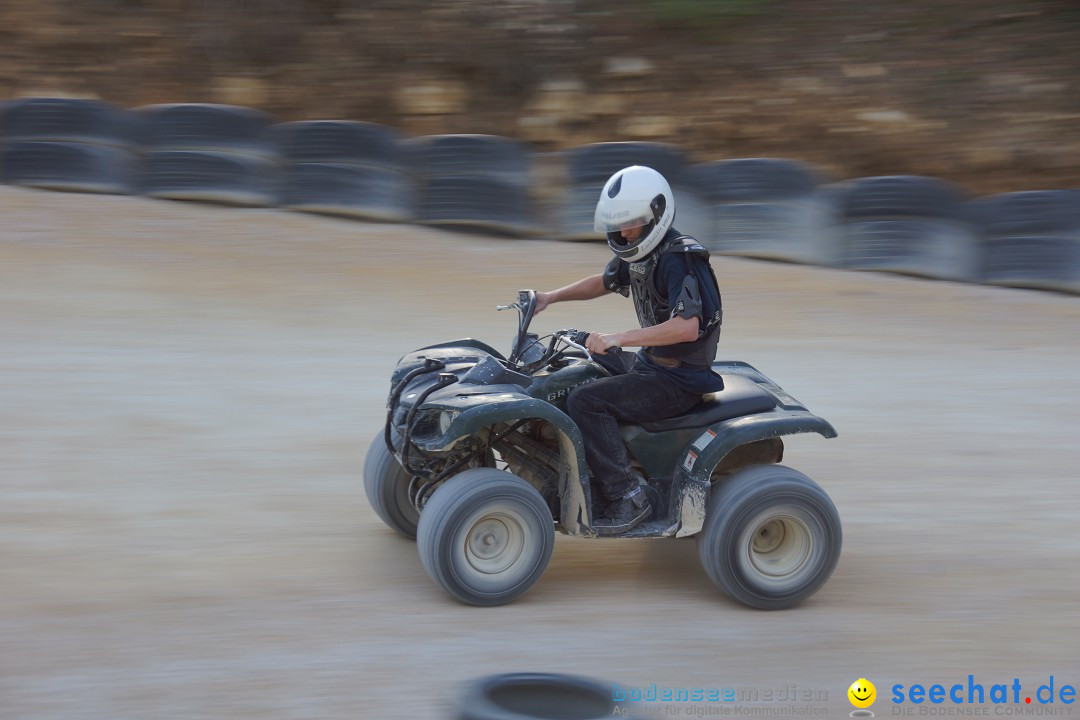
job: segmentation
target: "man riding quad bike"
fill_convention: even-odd
[[[804,475],[781,465],[784,435],[811,432],[834,438],[835,430],[750,365],[740,362],[714,362],[721,316],[718,293],[704,247],[671,229],[675,203],[665,179],[649,168],[631,167],[617,173],[606,184],[597,208],[597,229],[606,232],[615,257],[604,273],[551,293],[522,292],[510,307],[519,311],[519,330],[508,357],[471,338],[429,346],[403,356],[393,373],[385,430],[368,451],[364,485],[373,508],[390,527],[417,540],[422,563],[436,582],[460,601],[484,606],[508,602],[528,589],[547,566],[556,530],[583,537],[698,537],[699,556],[710,578],[736,600],[758,608],[788,608],[813,594],[829,577],[840,555],[841,531],[836,509],[824,491]],[[553,301],[595,298],[609,291],[632,292],[642,329],[611,335],[561,330],[543,338],[529,331],[534,315]],[[620,345],[645,346],[636,356],[621,352]]]

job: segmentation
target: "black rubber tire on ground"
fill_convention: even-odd
[[[531,216],[530,199],[522,187],[497,178],[466,176],[445,176],[432,178],[419,190],[416,211],[416,220],[423,223],[440,224],[454,224],[485,228],[509,234],[529,234],[532,229],[530,223]]]
[[[1080,237],[1035,236],[1031,237],[991,238],[985,242],[983,266],[978,280],[985,284],[1052,290],[1074,293],[1080,293]]]
[[[748,606],[761,609],[783,609],[797,605],[811,596],[825,583],[835,568],[841,551],[842,533],[838,513],[830,498],[820,487],[804,474],[782,465],[763,465],[741,470],[713,489],[703,530],[698,535],[699,558],[710,579],[732,598]]]
[[[369,503],[381,520],[389,527],[405,537],[416,540],[417,526],[420,515],[408,500],[408,489],[411,477],[387,448],[381,432],[372,442],[366,455],[364,467],[364,488]]]
[[[557,718],[567,720],[591,720],[611,717],[619,706],[613,699],[612,685],[585,678],[562,674],[532,673],[510,673],[491,676],[474,681],[467,686],[458,707],[457,720],[529,720]]]
[[[216,151],[172,150],[146,153],[147,167],[143,193],[154,197],[177,200],[190,200],[242,206],[264,207],[278,205],[284,169],[274,160],[256,155]]]
[[[368,166],[404,169],[400,140],[397,131],[387,126],[369,122],[320,120],[276,124],[270,131],[273,142],[286,163],[331,163],[336,165],[353,163]]]
[[[120,147],[101,144],[71,142],[33,141],[0,144],[0,182],[44,189],[113,194],[130,194],[138,191],[142,172],[141,160],[136,154]]]
[[[512,601],[530,588],[546,568],[554,546],[554,522],[550,509],[538,491],[521,478],[494,468],[473,468],[450,478],[434,492],[421,513],[417,536],[420,558],[429,575],[448,593],[463,603],[481,606],[501,605]]]
[[[632,165],[640,165],[652,168],[661,174],[672,184],[678,181],[686,165],[686,152],[677,146],[662,143],[625,141],[598,143],[573,148],[567,151],[566,161],[568,179],[572,185],[591,184],[603,185],[615,172]]]
[[[281,202],[281,206],[304,211],[395,222],[405,222],[413,217],[415,191],[410,176],[390,169],[345,163],[299,163],[288,166]]]
[[[842,216],[847,219],[928,218],[943,220],[964,220],[965,195],[959,187],[938,178],[900,175],[862,178],[851,181],[839,189]]]
[[[928,240],[941,225],[930,220],[920,219],[899,219],[895,220],[868,220],[847,223],[844,227],[844,266],[852,269],[869,270],[889,270],[910,269],[921,260],[926,264],[925,271],[930,272],[935,268],[926,251]]]
[[[0,124],[0,135],[6,143],[21,141],[50,141],[94,143],[124,147],[138,145],[142,140],[142,123],[140,117],[128,110],[98,100],[67,98],[43,98],[13,99],[2,104],[2,120]]]
[[[151,150],[214,150],[270,156],[277,156],[270,137],[270,129],[276,119],[270,114],[251,108],[229,105],[192,103],[145,106],[134,110],[145,123],[146,145]]]
[[[531,156],[527,146],[519,140],[501,136],[477,134],[448,134],[423,136],[406,141],[403,146],[413,171],[422,178],[465,177],[496,178],[506,183],[527,187],[531,171]]]
[[[859,220],[845,223],[842,229],[840,266],[852,269],[881,271],[963,282],[973,282],[977,278],[983,252],[979,245],[979,240],[972,227],[959,223],[928,218],[909,218],[884,220]]]
[[[605,242],[605,235],[594,230],[594,220],[595,210],[603,185],[599,184],[570,186],[566,191],[565,197],[558,210],[559,235],[560,239],[598,242]]]
[[[970,202],[966,209],[969,218],[987,237],[1016,237],[1074,234],[1080,232],[1080,190],[1044,190],[1004,193]]]
[[[710,162],[692,166],[684,174],[683,183],[693,189],[699,196],[718,202],[756,202],[784,200],[813,194],[822,180],[811,167],[795,161],[773,158],[741,158],[729,160]]]
[[[770,202],[747,202],[743,203],[719,203],[713,207],[716,228],[714,232],[716,249],[722,252],[743,251],[751,250],[760,245],[777,244],[798,235],[803,230],[802,219],[799,213],[800,207],[792,203]]]

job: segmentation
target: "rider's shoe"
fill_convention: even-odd
[[[640,486],[623,497],[613,501],[607,508],[603,516],[596,520],[594,525],[596,532],[600,535],[614,535],[626,532],[637,526],[651,515],[652,508]]]

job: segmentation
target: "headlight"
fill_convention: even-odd
[[[442,411],[439,415],[438,424],[440,433],[445,434],[453,421],[461,412],[455,411]]]

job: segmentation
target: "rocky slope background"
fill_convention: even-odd
[[[761,156],[784,157],[814,163],[835,179],[884,174],[925,174],[959,183],[975,194],[1080,186],[1080,3],[1067,0],[503,0],[9,0],[0,7],[0,97],[31,95],[93,96],[125,106],[164,102],[226,102],[261,108],[284,120],[349,119],[386,123],[411,135],[466,132],[506,135],[530,141],[539,152],[613,139],[673,142],[687,149],[694,161]]]

